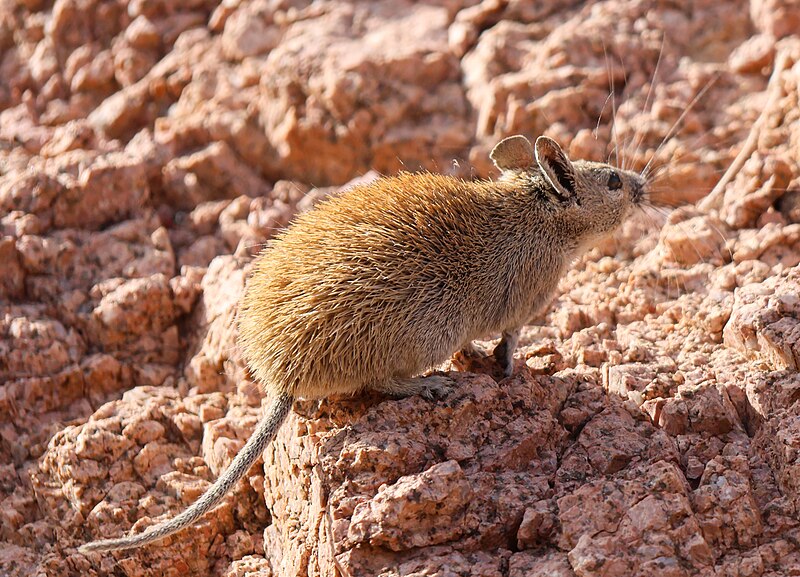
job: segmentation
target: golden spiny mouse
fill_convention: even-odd
[[[212,508],[251,467],[284,421],[295,398],[320,398],[335,394],[355,394],[371,388],[394,396],[421,395],[429,400],[447,393],[453,383],[445,376],[419,377],[420,373],[447,360],[457,349],[470,347],[473,339],[499,332],[503,337],[493,354],[509,376],[521,326],[547,306],[563,273],[581,252],[614,231],[645,198],[647,181],[641,175],[600,163],[584,161],[571,162],[556,142],[541,135],[533,147],[524,136],[512,136],[498,143],[489,156],[502,174],[500,180],[472,182],[428,173],[398,175],[358,186],[328,199],[299,217],[257,257],[238,314],[239,342],[250,370],[273,400],[261,422],[225,473],[189,508],[172,519],[132,536],[91,542],[80,548],[82,552],[127,549],[155,541],[186,527]]]

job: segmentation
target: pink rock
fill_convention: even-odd
[[[383,546],[395,551],[443,543],[460,537],[465,529],[465,517],[468,503],[472,496],[472,489],[457,461],[448,461],[436,465],[419,474],[400,478],[393,485],[382,488],[372,500],[355,508],[348,532],[348,539],[355,544],[366,541],[375,546]],[[410,535],[404,529],[412,519],[419,531]]]
[[[131,87],[141,80],[145,78],[158,61],[159,52],[154,48],[146,49],[138,49],[123,42],[114,45],[113,52],[112,74],[115,81],[124,87]],[[135,37],[131,42],[147,41],[145,35],[145,41]]]
[[[698,488],[692,493],[692,503],[705,539],[716,551],[726,552],[733,548],[744,547],[752,547],[756,542],[763,529],[759,508],[753,496],[753,490],[745,457],[740,456],[732,459],[721,457],[714,459],[707,464]]]
[[[785,193],[793,176],[792,161],[779,155],[763,155],[756,153],[746,162],[732,184],[726,190],[721,218],[732,228],[750,228],[754,226],[758,218],[779,198]]]
[[[509,577],[573,577],[575,574],[572,569],[566,555],[562,552],[551,552],[543,554],[539,554],[525,551],[513,554],[509,561]]]
[[[275,159],[280,164],[282,176],[322,185],[341,183],[370,168],[385,172],[393,172],[402,167],[399,158],[408,168],[433,166],[432,157],[442,167],[449,166],[453,153],[466,147],[468,139],[465,134],[466,103],[456,81],[458,65],[447,44],[448,13],[444,6],[420,5],[409,11],[404,3],[376,7],[366,5],[340,5],[311,19],[300,19],[268,55],[263,69],[259,103],[260,121],[265,127]],[[296,76],[292,83],[277,81],[292,71],[309,66],[319,70],[312,83],[309,76]],[[360,21],[368,32],[357,41],[348,30],[348,21]],[[401,127],[402,117],[416,119],[411,127]],[[304,39],[312,33],[317,41],[309,43]],[[369,71],[381,69],[381,75],[374,75]]]
[[[178,332],[174,322],[177,315],[169,282],[163,275],[155,275],[151,277],[126,281],[113,288],[103,295],[87,319],[87,333],[91,342],[101,346],[107,351],[113,351],[128,358],[135,358],[140,362],[158,362],[171,364],[177,361],[178,349]]]
[[[0,237],[0,262],[4,263],[5,272],[0,279],[0,296],[4,299],[18,298],[24,295],[25,272],[21,266],[20,259],[14,240],[10,237]]]
[[[81,363],[81,369],[83,373],[85,385],[90,395],[106,394],[111,393],[130,385],[131,375],[130,369],[123,364],[112,355],[101,353],[85,356]]]
[[[550,501],[539,501],[532,506],[526,509],[517,535],[519,549],[536,548],[549,545],[553,536],[557,533],[558,525],[557,513],[555,509],[555,504]]]
[[[200,267],[188,266],[186,267],[181,267],[181,276],[170,278],[170,285],[174,298],[175,305],[185,314],[190,312],[194,306],[201,291],[201,283],[204,273]]]
[[[660,247],[664,252],[666,259],[685,265],[692,265],[700,262],[704,263],[709,262],[721,265],[730,255],[725,246],[724,225],[715,219],[706,216],[698,217],[676,222],[671,218],[667,225],[661,230]]]
[[[55,199],[52,209],[54,214],[54,225],[60,227],[81,227],[96,228],[131,215],[136,211],[149,193],[144,167],[140,161],[116,154],[101,158],[80,173],[76,182]]]
[[[797,296],[797,287],[800,280],[800,270],[796,267],[759,284],[752,284],[737,290],[732,315],[723,332],[725,345],[733,348],[746,357],[761,359],[777,369],[789,368],[796,369],[800,366],[800,302]]]
[[[759,34],[754,36],[736,48],[730,57],[730,64],[733,69],[738,72],[749,73],[758,73],[772,62],[775,54],[775,39],[770,35]]]
[[[203,295],[200,304],[196,307],[191,319],[195,336],[190,344],[190,356],[184,370],[188,383],[200,392],[208,392],[231,386],[245,375],[240,366],[227,361],[232,358],[238,359],[238,354],[235,344],[236,326],[234,321],[237,302],[244,289],[245,273],[236,257],[216,257],[210,264],[207,272],[204,276],[201,285]]]
[[[167,200],[178,208],[189,209],[202,202],[224,198],[233,198],[243,195],[255,196],[266,193],[268,189],[265,183],[246,165],[240,161],[230,147],[224,142],[216,142],[203,150],[186,157],[179,158],[169,162],[164,168],[164,183]]]
[[[45,377],[54,375],[66,369],[72,364],[78,361],[85,351],[85,344],[80,336],[74,329],[65,327],[61,322],[48,316],[42,306],[23,305],[18,307],[6,305],[2,310],[4,315],[0,321],[0,329],[3,363],[0,367],[0,376],[9,380],[22,377]]]
[[[190,267],[207,267],[216,256],[230,251],[229,247],[224,240],[217,236],[208,235],[200,237],[189,246],[179,252],[178,262],[181,267],[187,266]]]
[[[148,88],[145,82],[141,81],[127,87],[123,90],[115,93],[107,98],[89,114],[88,119],[91,126],[100,133],[113,137],[127,133],[136,127],[142,124],[148,113],[147,106]]]
[[[282,34],[281,27],[276,26],[272,15],[273,9],[269,6],[269,2],[258,1],[243,5],[226,19],[222,36],[222,49],[226,56],[234,60],[240,60],[244,58],[267,53],[278,45]]]
[[[114,65],[112,55],[109,50],[103,50],[93,56],[92,60],[77,70],[72,78],[70,85],[71,92],[91,92],[108,91],[113,88],[114,72]]]
[[[763,33],[769,34],[776,38],[782,38],[795,32],[800,26],[800,6],[790,0],[756,0],[750,4],[750,14],[756,27]]]
[[[160,44],[160,38],[156,26],[144,15],[139,15],[130,23],[125,32],[125,37],[133,48],[142,49],[150,49],[157,48]]]
[[[686,563],[695,572],[711,569],[714,559],[712,551],[703,537],[692,510],[685,481],[674,465],[660,462],[649,467],[643,483],[638,480],[599,481],[559,500],[558,504],[563,533],[564,544],[571,548],[568,555],[570,564],[577,574],[597,574],[601,570],[608,575],[642,575],[659,568],[673,575],[687,575],[682,568]]]

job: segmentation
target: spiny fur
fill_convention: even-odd
[[[582,249],[619,226],[642,195],[645,183],[639,175],[588,162],[571,163],[554,141],[540,136],[534,149],[524,136],[506,138],[492,150],[492,158],[504,174],[499,181],[470,182],[428,173],[399,175],[352,188],[319,204],[315,209],[299,218],[256,259],[239,309],[239,342],[252,373],[274,400],[263,419],[231,466],[197,502],[177,517],[134,536],[90,543],[82,551],[125,549],[148,543],[182,529],[213,507],[248,470],[284,420],[295,397],[320,398],[336,393],[353,394],[368,388],[399,394],[425,394],[442,386],[440,376],[425,383],[413,377],[449,358],[452,353],[488,333],[503,332],[503,338],[494,355],[508,372],[520,327],[547,305],[562,274]],[[610,176],[619,179],[612,190]]]

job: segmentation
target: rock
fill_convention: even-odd
[[[0,365],[0,378],[3,382],[1,395],[3,399],[1,412],[9,418],[17,412],[16,405],[28,406],[32,411],[43,412],[54,411],[83,397],[84,381],[83,374],[77,364],[86,351],[86,343],[75,329],[66,327],[60,322],[47,315],[45,308],[39,305],[7,305],[2,308],[2,319],[0,323],[0,353],[4,361]],[[16,452],[25,449],[6,447],[6,451]]]
[[[159,47],[160,43],[160,39],[157,27],[153,23],[153,22],[144,15],[139,15],[130,23],[125,32],[125,37],[133,48],[138,49],[153,49]]]
[[[0,184],[0,204],[4,211],[21,211],[38,215],[46,212],[55,200],[64,191],[64,187],[61,183],[45,174],[19,171],[6,174]]]
[[[239,359],[235,344],[236,326],[234,321],[237,302],[244,289],[245,281],[245,272],[237,258],[220,256],[213,260],[201,283],[202,301],[193,314],[191,321],[193,325],[195,337],[189,348],[191,352],[184,370],[184,374],[189,385],[201,392],[208,392],[232,386],[245,374],[240,365],[228,362],[230,358]]]
[[[796,225],[781,226],[777,223],[768,223],[759,229],[743,232],[733,246],[733,261],[740,262],[750,261],[749,267],[773,266],[779,263],[786,267],[792,267],[800,263],[791,247],[800,241],[800,226]],[[767,277],[761,273],[759,281]],[[762,268],[760,271],[753,271],[759,273],[766,270]]]
[[[448,167],[453,155],[469,145],[466,102],[457,82],[458,64],[447,44],[448,13],[444,6],[418,5],[412,11],[408,2],[378,5],[338,5],[309,19],[298,19],[266,58],[261,74],[259,110],[281,176],[321,185],[340,184],[371,168],[383,172],[394,172],[401,168]],[[358,22],[368,33],[357,40],[349,30],[349,22]],[[415,118],[413,125],[400,125],[403,118]],[[296,71],[318,69],[312,77]],[[314,34],[315,42],[306,42],[307,34]],[[278,80],[285,77],[292,78],[291,83]],[[310,16],[315,9],[311,7],[305,10]]]
[[[776,156],[763,157],[755,153],[745,164],[733,183],[726,191],[722,216],[723,220],[732,228],[750,228],[754,226],[758,218],[779,198],[784,194],[793,176],[792,163],[786,159]]]
[[[307,534],[281,533],[282,524],[274,526],[266,541],[283,542],[283,567],[293,568],[284,574],[293,575],[307,571],[297,549],[286,545],[285,539],[318,539],[323,548],[335,547],[341,563],[369,573],[382,566],[401,567],[419,557],[414,544],[420,539],[430,539],[430,543],[448,543],[462,534],[474,552],[501,547],[515,536],[526,507],[546,498],[549,489],[544,477],[555,468],[554,451],[564,437],[551,412],[559,410],[559,388],[548,391],[531,378],[519,379],[504,393],[487,377],[459,378],[460,385],[450,402],[428,407],[429,417],[424,424],[413,418],[411,406],[423,401],[417,397],[388,403],[358,401],[326,405],[318,420],[290,422],[265,456],[265,492],[272,510],[299,519],[317,519],[320,505],[316,496],[298,501],[296,496],[279,496],[270,489],[285,475],[293,431],[307,429],[313,432],[303,442],[303,455],[296,455],[291,461],[305,463],[298,469],[313,487],[319,487],[318,474],[332,475],[338,485],[329,488],[332,535],[309,528]],[[409,522],[416,527],[420,521],[408,519],[412,507],[424,516],[447,507],[454,522],[437,525],[435,531],[408,531]],[[527,466],[522,461],[519,439],[508,428],[529,429],[539,425],[539,434],[525,439]],[[446,460],[439,460],[418,435],[424,431],[428,439],[440,447]],[[534,397],[552,400],[552,409],[531,411]],[[537,474],[526,474],[537,455],[552,455],[534,469]],[[515,458],[519,472],[504,471],[499,463]],[[346,431],[335,425],[344,419],[357,419]],[[484,409],[493,412],[490,421],[475,418]],[[377,421],[394,424],[376,431],[371,424]],[[406,430],[403,435],[393,435],[392,430]],[[458,463],[475,463],[463,469]],[[441,520],[438,511],[432,519]],[[338,464],[348,462],[346,469]]]
[[[367,542],[374,547],[386,547],[393,551],[398,551],[440,544],[460,538],[465,530],[465,520],[467,508],[472,496],[472,488],[456,460],[437,464],[419,474],[402,477],[389,487],[382,487],[371,501],[356,505],[348,530],[348,540],[354,544]],[[412,521],[418,530],[410,534],[404,530]]]
[[[755,35],[745,42],[736,48],[730,57],[730,62],[731,68],[737,72],[744,73],[759,73],[773,61],[775,53],[775,39],[769,35]]]
[[[761,517],[758,506],[754,498],[749,473],[749,468],[744,457],[729,459],[718,457],[707,464],[698,488],[693,492],[692,503],[705,539],[715,550],[724,553],[733,548],[750,548],[755,544],[763,530]]]
[[[282,33],[281,27],[276,25],[269,2],[253,2],[242,6],[239,10],[235,10],[226,20],[222,37],[222,46],[224,54],[229,58],[239,60],[244,58],[267,53],[279,44]]]
[[[757,0],[750,3],[750,15],[758,30],[777,38],[782,38],[795,32],[800,24],[800,7],[795,2],[782,0]]]
[[[71,92],[104,91],[108,91],[113,87],[114,73],[114,64],[110,50],[104,50],[94,55],[91,61],[76,71],[72,78],[70,85]]]
[[[258,196],[269,191],[266,185],[253,171],[238,159],[232,149],[224,142],[216,142],[202,150],[186,157],[177,158],[167,163],[163,171],[166,200],[178,209],[189,209],[203,202],[228,198],[234,198],[241,195]]]
[[[761,359],[774,369],[790,369],[797,370],[800,365],[800,301],[797,295],[797,287],[800,280],[800,269],[795,267],[778,276],[772,277],[762,283],[749,285],[737,290],[732,314],[723,332],[725,345],[736,350],[745,357]]]
[[[553,503],[546,501],[541,501],[526,509],[517,535],[519,549],[538,548],[551,544],[551,538],[557,533],[558,525],[557,515]]]
[[[708,216],[699,216],[680,222],[674,212],[668,223],[661,231],[659,244],[665,255],[665,259],[671,260],[684,265],[691,265],[701,262],[709,262],[721,265],[729,255],[725,249],[724,224]]]
[[[800,485],[797,480],[797,475],[800,468],[800,459],[798,459],[798,448],[800,448],[800,417],[795,414],[783,414],[779,413],[772,415],[760,428],[758,432],[757,444],[761,447],[774,472],[777,483],[792,504],[795,511],[800,502]],[[791,413],[797,413],[795,408]]]
[[[0,262],[4,263],[5,269],[3,276],[0,279],[0,298],[5,299],[19,298],[23,296],[25,291],[25,272],[21,266],[20,259],[14,240],[10,237],[2,237],[0,240]]]
[[[571,567],[567,556],[563,553],[549,553],[541,555],[525,551],[513,554],[510,559],[508,577],[573,577],[575,574]]]
[[[147,73],[154,67],[158,60],[158,52],[155,48],[145,49],[136,49],[124,41],[113,45],[113,79],[123,87],[130,87],[146,77]],[[129,42],[148,42],[146,35],[142,38],[136,37]],[[147,34],[146,29],[142,33]]]
[[[103,101],[101,105],[94,109],[88,117],[89,124],[99,132],[112,137],[119,136],[130,132],[143,124],[147,117],[147,85],[141,81],[127,87],[123,90],[115,93]]]
[[[795,224],[800,223],[800,191],[796,190],[787,191],[779,200],[777,206],[777,207],[789,223]]]
[[[206,235],[199,238],[179,253],[178,263],[182,267],[186,266],[195,267],[207,267],[214,258],[218,255],[223,254],[229,251],[228,246],[223,239],[216,236]]]
[[[122,399],[103,406],[85,426],[69,428],[53,438],[46,456],[34,476],[34,483],[40,487],[44,505],[54,513],[62,509],[66,498],[86,517],[86,527],[95,532],[102,526],[104,536],[118,535],[128,530],[135,519],[134,530],[141,530],[163,514],[167,516],[198,496],[207,485],[208,468],[194,465],[184,444],[174,442],[167,433],[173,426],[172,419],[185,411],[196,411],[197,404],[183,403],[173,388],[139,388],[128,392]],[[174,544],[172,549],[183,549],[188,560],[175,564],[171,553],[159,548],[146,555],[146,563],[166,575],[177,575],[178,571],[201,572],[210,570],[207,554],[189,560],[189,550],[209,550],[218,531],[229,531],[233,523],[231,503],[215,509],[204,528],[195,528],[184,542]],[[132,519],[123,512],[143,504],[142,514]],[[71,479],[70,483],[55,490],[57,480],[65,479],[64,475]],[[107,490],[98,490],[98,483],[111,483]],[[194,401],[214,402],[213,397]],[[177,464],[181,472],[176,475],[174,469]],[[172,406],[164,410],[165,401]]]
[[[464,553],[443,547],[433,549],[432,553],[425,555],[418,554],[398,564],[392,564],[386,557],[374,559],[372,563],[363,563],[361,559],[353,560],[349,554],[343,554],[339,560],[339,565],[347,574],[356,575],[367,574],[383,560],[385,564],[381,566],[382,574],[393,577],[418,574],[427,571],[438,573],[444,572],[461,577],[500,577],[504,574],[505,558],[509,555],[495,556],[481,552],[475,553]]]
[[[68,185],[65,191],[56,198],[52,206],[54,226],[62,228],[84,227],[94,229],[133,215],[149,194],[149,190],[144,166],[141,161],[117,155],[98,158],[92,165],[81,171],[73,185]]]
[[[570,565],[577,574],[598,574],[601,569],[612,574],[643,575],[657,568],[680,576],[682,566],[687,566],[696,574],[713,568],[714,556],[693,513],[685,480],[675,466],[664,462],[658,462],[641,472],[646,474],[642,479],[609,481],[600,480],[558,500],[559,516],[563,530],[562,544],[571,550],[568,555]]]
[[[269,564],[264,558],[253,555],[247,555],[233,562],[224,575],[227,577],[260,577],[269,575],[271,571]]]
[[[97,303],[86,319],[86,331],[89,341],[107,352],[114,351],[142,363],[160,363],[170,365],[177,362],[179,345],[177,328],[174,324],[177,314],[174,305],[174,298],[168,280],[162,274],[146,278],[133,279],[101,288]]]

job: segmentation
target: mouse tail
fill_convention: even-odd
[[[227,469],[205,493],[187,509],[173,518],[160,524],[150,527],[138,534],[119,538],[94,541],[79,547],[78,552],[109,551],[135,548],[163,538],[180,530],[194,522],[215,506],[248,471],[274,437],[292,407],[293,397],[282,392],[271,405],[253,433]]]

